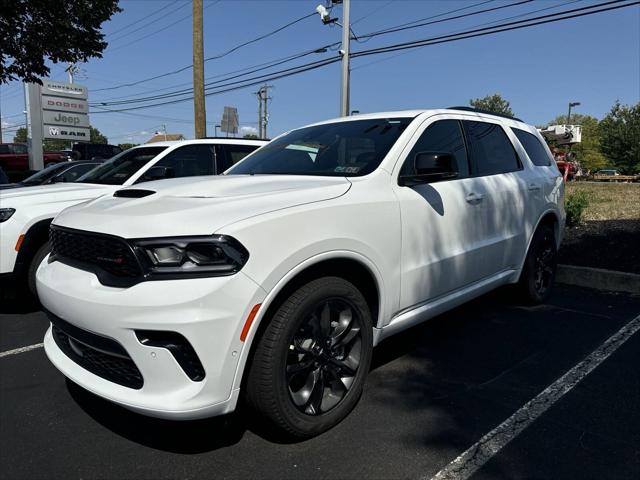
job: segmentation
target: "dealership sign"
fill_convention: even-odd
[[[43,138],[83,141],[89,141],[90,136],[89,129],[88,104],[88,92],[86,87],[82,85],[44,80],[40,88],[43,129]]]
[[[38,169],[43,167],[42,139],[48,139],[67,140],[81,142],[90,142],[90,123],[88,113],[88,91],[85,86],[72,83],[59,82],[47,79],[42,79],[42,84],[31,83],[25,84],[27,105],[27,127],[28,131],[27,142],[29,150],[29,164],[31,169]]]

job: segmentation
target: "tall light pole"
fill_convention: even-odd
[[[343,15],[342,24],[339,23],[337,18],[331,18],[329,11],[323,5],[319,5],[316,9],[320,16],[324,24],[329,24],[336,23],[342,27],[342,45],[340,51],[342,57],[341,68],[341,84],[340,107],[340,116],[349,116],[350,92],[350,39],[351,35],[350,18],[350,0],[331,0],[332,5],[342,3],[343,7]]]
[[[573,107],[581,105],[581,103],[579,102],[570,102],[568,105],[569,109],[568,107],[567,124],[568,125],[570,125],[571,110],[572,108]]]
[[[206,137],[206,118],[205,107],[204,84],[204,64],[203,41],[203,0],[193,0],[193,81],[195,138],[202,138]]]

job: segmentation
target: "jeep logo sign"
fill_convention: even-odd
[[[89,127],[89,123],[88,116],[84,114],[68,113],[56,111],[43,110],[43,123],[47,125],[58,125],[80,127]]]

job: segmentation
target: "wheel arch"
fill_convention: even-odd
[[[528,238],[524,256],[521,260],[517,274],[512,281],[517,281],[519,277],[527,257],[531,244],[536,233],[542,225],[549,225],[553,228],[557,247],[559,249],[561,238],[561,222],[559,213],[554,209],[550,208],[543,212],[538,219]]]
[[[251,362],[256,344],[255,339],[259,338],[266,327],[269,319],[289,295],[302,285],[314,279],[326,276],[336,276],[344,278],[354,284],[362,293],[370,308],[374,327],[379,326],[384,309],[384,289],[381,275],[373,263],[365,257],[350,251],[330,252],[318,255],[303,262],[290,271],[268,292],[248,333],[238,364],[233,385],[234,389],[241,388],[245,375],[246,368]]]
[[[25,273],[31,260],[37,251],[48,239],[49,228],[53,218],[46,218],[38,221],[31,225],[25,234],[24,240],[21,245],[16,259],[16,263],[14,269],[14,273]]]

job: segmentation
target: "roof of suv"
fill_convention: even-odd
[[[200,143],[211,144],[227,144],[260,146],[269,142],[265,140],[230,138],[222,138],[208,139],[196,139],[172,141],[164,141],[141,144],[131,148],[156,147],[154,146],[163,147],[169,147],[182,144],[196,144]]]

